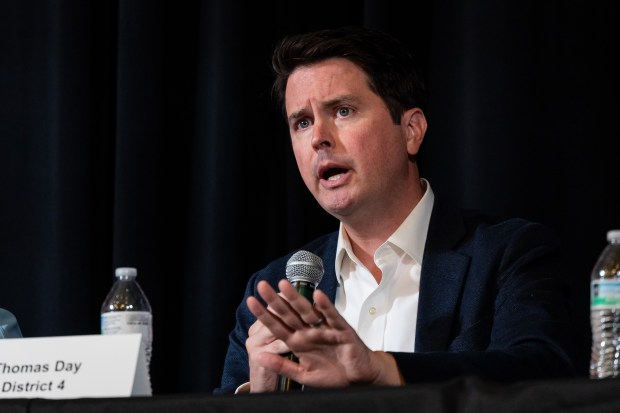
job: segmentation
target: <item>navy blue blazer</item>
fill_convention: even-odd
[[[444,203],[436,196],[429,226],[422,264],[415,344],[415,353],[393,353],[406,383],[444,380],[467,375],[501,381],[571,376],[576,375],[576,366],[572,358],[570,326],[570,299],[568,285],[564,278],[559,242],[552,230],[540,224],[520,219],[502,220],[454,208]],[[255,319],[244,302],[249,295],[257,295],[256,284],[261,280],[266,280],[275,287],[280,279],[285,278],[285,265],[291,253],[273,261],[250,278],[243,299],[236,312],[236,324],[230,335],[221,384],[213,393],[230,393],[249,380],[248,360],[245,344],[248,329]],[[338,285],[334,267],[338,233],[333,231],[299,248],[315,253],[323,259],[325,274],[317,288],[323,291],[334,301]]]

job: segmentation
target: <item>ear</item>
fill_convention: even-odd
[[[410,155],[415,155],[417,154],[422,143],[427,129],[427,124],[424,112],[418,107],[407,110],[403,115],[402,120],[402,125],[405,130],[407,146],[407,150]]]

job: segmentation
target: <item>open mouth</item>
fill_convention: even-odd
[[[321,177],[321,178],[329,181],[333,181],[338,179],[344,174],[348,171],[347,170],[342,168],[329,168],[324,171]]]

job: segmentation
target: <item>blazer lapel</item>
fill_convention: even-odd
[[[335,272],[335,259],[338,235],[337,231],[327,237],[326,242],[319,247],[315,252],[317,254],[322,258],[324,267],[324,274],[322,279],[317,288],[324,292],[330,299],[332,303],[335,303],[336,292],[338,285],[337,278]]]
[[[465,234],[465,227],[460,214],[457,210],[442,204],[436,196],[428,232],[421,272],[420,289],[416,330],[415,351],[436,351],[447,350],[450,343],[450,337],[455,318],[456,308],[459,301],[466,273],[469,266],[470,258],[455,251],[455,247]]]
[[[415,351],[426,351],[447,350],[450,343],[450,335],[454,321],[455,311],[461,292],[466,271],[469,264],[469,258],[450,251],[425,254],[421,276],[416,330]]]

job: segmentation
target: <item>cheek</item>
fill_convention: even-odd
[[[358,162],[361,167],[367,170],[366,173],[376,173],[376,171],[389,170],[395,168],[399,168],[404,164],[408,164],[407,142],[399,135],[392,135],[382,134],[384,135],[373,135],[381,137],[375,140],[371,135],[363,139],[364,145],[357,145],[351,149],[350,153]]]
[[[312,174],[312,163],[311,152],[302,150],[294,146],[293,147],[293,151],[296,162],[299,170],[304,180],[307,176]]]

